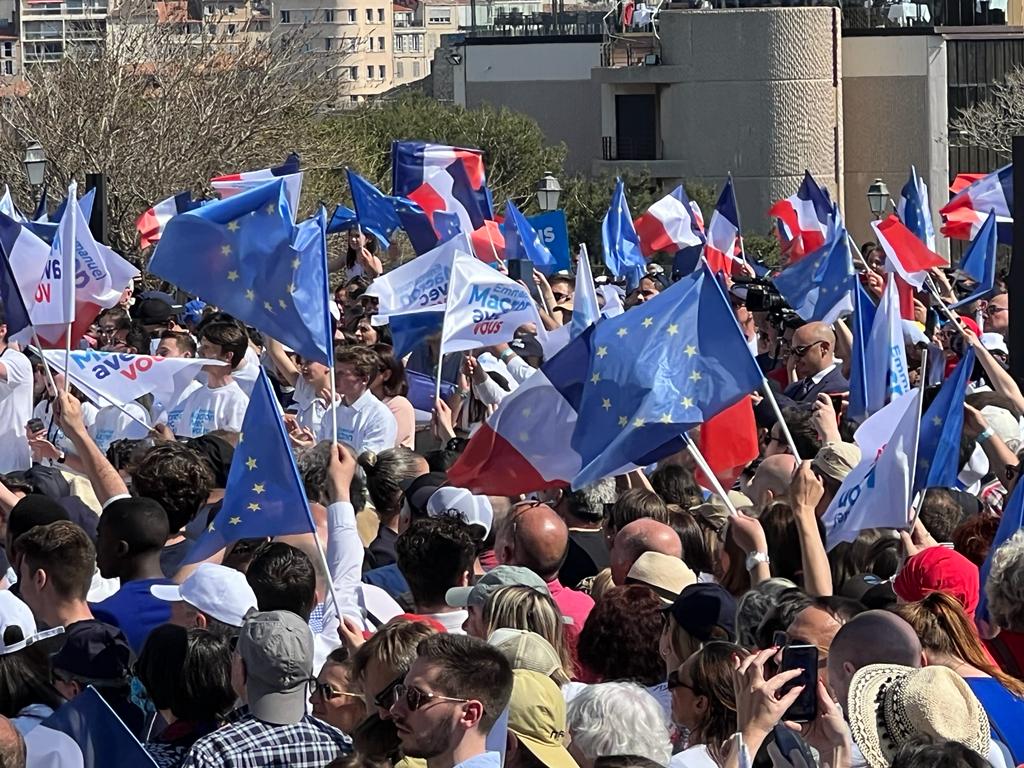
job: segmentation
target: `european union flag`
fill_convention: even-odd
[[[506,216],[503,227],[505,238],[505,256],[506,260],[517,259],[527,259],[533,262],[537,269],[547,275],[554,271],[557,266],[555,260],[550,251],[542,242],[540,237],[534,228],[516,206],[512,200],[508,200],[506,207]]]
[[[854,270],[849,250],[847,232],[839,220],[837,212],[833,218],[826,241],[822,247],[787,267],[774,278],[774,284],[788,304],[807,322],[820,321],[831,324],[843,313],[854,310],[852,294]]]
[[[977,282],[968,296],[951,305],[952,309],[968,304],[983,297],[994,288],[998,239],[997,222],[995,213],[991,211],[961,259],[957,269]]]
[[[92,686],[88,686],[76,697],[64,704],[40,724],[32,737],[37,739],[49,730],[66,734],[75,744],[49,733],[43,742],[50,750],[46,756],[55,765],[81,765],[85,768],[144,766],[157,767],[155,762],[110,706]]]
[[[642,254],[640,243],[625,196],[624,185],[621,179],[617,179],[610,207],[604,218],[602,225],[602,239],[605,263],[610,273],[617,277],[625,277],[630,290],[636,287],[646,268],[646,262]]]
[[[357,223],[357,217],[356,212],[346,206],[338,204],[335,208],[329,221],[326,230],[327,234],[333,234],[341,232],[346,232]]]
[[[235,450],[226,485],[223,505],[213,521],[197,540],[186,558],[187,563],[200,562],[238,540],[315,532],[315,527],[274,394],[265,371],[261,370],[244,417],[238,446]]]
[[[295,350],[301,357],[330,365],[332,348],[328,299],[324,210],[295,226],[282,179],[173,217],[166,227],[150,263],[150,271],[227,312]]]
[[[854,295],[854,310],[852,326],[852,347],[849,401],[847,409],[847,418],[857,424],[868,417],[868,381],[870,376],[876,376],[881,374],[868,371],[866,348],[876,313],[876,306],[859,279],[855,280]]]
[[[395,199],[382,193],[367,180],[349,169],[346,169],[354,206],[360,226],[375,236],[384,250],[390,246],[390,237],[395,230],[401,227],[401,222],[396,212]]]
[[[572,344],[586,340],[591,353],[579,401],[577,420],[571,443],[582,459],[582,471],[573,480],[573,487],[581,487],[632,465],[643,466],[662,457],[681,443],[680,436],[741,399],[761,384],[762,374],[754,361],[721,285],[704,264],[700,270],[680,280],[653,299],[617,317],[603,320]]]
[[[931,487],[956,488],[959,469],[960,438],[963,427],[966,388],[974,369],[975,355],[973,348],[968,348],[966,353],[952,373],[943,383],[938,393],[922,417],[919,431],[916,468],[914,479],[913,494]]]
[[[11,264],[11,258],[19,248],[34,248],[36,253],[46,259],[46,248],[37,243],[32,243],[33,238],[26,226],[5,215],[0,213],[0,283],[0,298],[4,312],[4,320],[7,326],[8,337],[12,337],[31,325],[31,319]]]
[[[987,593],[985,587],[991,570],[993,557],[999,547],[1016,534],[1024,525],[1024,482],[1017,481],[1009,497],[1004,503],[998,528],[980,572],[980,583],[981,587],[978,606],[975,613],[975,617],[978,622],[988,622],[989,616],[987,605]]]

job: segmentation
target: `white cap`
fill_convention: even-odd
[[[437,489],[429,498],[426,505],[426,510],[429,517],[436,518],[455,511],[465,523],[478,525],[483,527],[485,537],[490,533],[493,520],[493,509],[489,499],[485,496],[475,495],[463,488],[443,487]]]
[[[8,627],[16,625],[21,628],[23,638],[29,638],[37,632],[37,626],[32,612],[28,605],[7,589],[0,590],[0,645],[2,645],[2,639]]]
[[[257,599],[244,574],[236,569],[210,563],[203,563],[180,585],[155,585],[150,588],[153,597],[170,602],[184,601],[210,617],[231,626],[242,627],[247,612],[257,607]]]
[[[1004,354],[1009,354],[1006,342],[1002,334],[989,332],[990,333],[984,333],[980,336],[980,340],[985,349],[992,351],[998,351]]]

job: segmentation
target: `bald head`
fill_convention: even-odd
[[[749,485],[747,495],[751,497],[758,509],[763,509],[772,501],[785,496],[788,492],[796,466],[795,457],[791,454],[786,453],[769,456],[760,463]]]
[[[546,581],[555,579],[565,559],[568,545],[568,528],[559,515],[548,505],[529,506],[521,505],[513,508],[508,514],[503,516],[503,522],[496,535],[495,548],[499,561],[503,564],[517,565],[529,568]]]
[[[7,717],[0,716],[0,765],[4,768],[26,768],[26,745],[23,737]]]
[[[678,535],[669,525],[653,520],[645,518],[629,523],[616,534],[610,554],[610,565],[613,582],[617,585],[622,585],[630,569],[637,559],[645,552],[655,552],[678,558],[682,558],[682,546]]]
[[[820,322],[811,322],[799,328],[793,335],[791,344],[797,375],[801,378],[810,377],[834,364],[835,335],[829,326]]]
[[[811,322],[802,326],[794,333],[792,341],[792,346],[796,347],[801,346],[815,342],[825,342],[832,348],[835,344],[835,334],[829,326],[821,322]]]
[[[921,666],[922,656],[922,646],[914,629],[904,620],[895,614],[880,610],[872,610],[857,615],[839,629],[832,641],[827,662],[829,683],[845,712],[850,682],[856,671],[867,665],[881,663],[902,665],[916,668]]]

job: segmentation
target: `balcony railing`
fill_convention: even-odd
[[[649,139],[626,136],[602,136],[602,159],[606,161],[656,161],[662,159],[661,143],[655,139]]]
[[[601,35],[605,30],[603,22],[605,11],[564,12],[556,14],[549,12],[528,13],[499,11],[495,14],[493,26],[481,26],[474,30],[465,30],[466,35],[472,37],[510,37],[552,35],[567,35],[578,36]]]

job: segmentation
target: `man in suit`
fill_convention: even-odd
[[[814,402],[819,393],[835,394],[849,391],[849,383],[843,376],[841,371],[834,361],[835,335],[829,326],[821,322],[811,322],[800,327],[793,335],[791,345],[791,354],[794,360],[795,370],[799,379],[788,387],[783,393],[785,397],[797,402]]]

